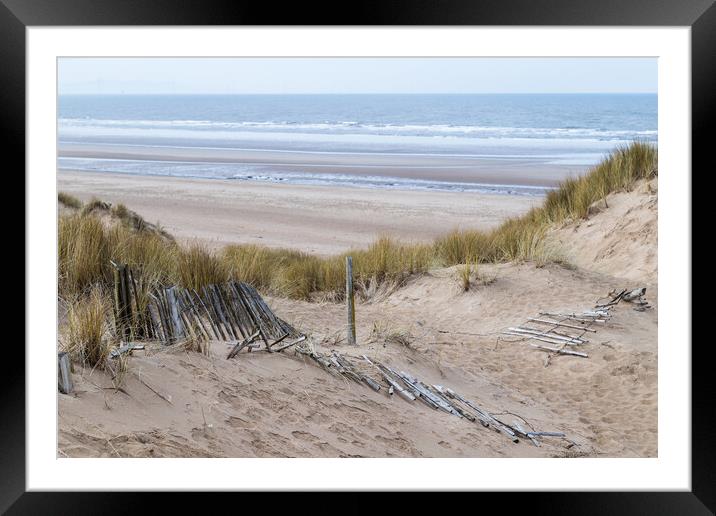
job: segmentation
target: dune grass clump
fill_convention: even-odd
[[[475,265],[473,266],[473,262],[470,260],[466,260],[466,263],[461,266],[458,270],[458,275],[461,285],[463,291],[466,292],[470,290],[473,272],[477,272],[472,268],[474,267],[476,270],[477,264],[476,266],[477,261],[475,260]]]
[[[58,192],[58,202],[63,205],[69,208],[77,209],[77,210],[81,209],[83,205],[81,201],[77,198],[67,193],[63,192]]]
[[[630,190],[638,180],[656,178],[658,171],[658,152],[655,146],[644,142],[635,142],[628,146],[617,148],[611,155],[597,165],[588,173],[578,178],[571,178],[565,181],[556,189],[548,193],[542,207],[538,209],[538,213],[544,222],[557,223],[569,219],[577,219],[586,217],[592,204],[604,198],[610,193],[625,190]]]
[[[60,217],[58,229],[58,270],[60,291],[72,293],[80,292],[97,283],[104,283],[110,279],[108,268],[110,256],[110,247],[105,228],[99,218],[77,214]]]
[[[226,282],[229,278],[227,270],[223,262],[206,248],[203,244],[195,243],[186,248],[179,248],[176,253],[177,259],[177,269],[176,273],[179,284],[183,287],[196,290],[200,290],[202,286]]]
[[[86,215],[96,212],[108,212],[111,208],[111,204],[96,198],[92,198],[89,202],[84,205],[81,214]]]
[[[106,335],[109,307],[107,303],[107,295],[98,288],[93,288],[88,295],[79,296],[69,305],[65,335],[66,349],[75,360],[90,367],[103,367],[110,348]]]

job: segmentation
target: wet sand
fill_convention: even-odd
[[[134,160],[205,164],[209,163],[247,165],[259,173],[263,170],[270,172],[341,174],[357,176],[371,176],[446,182],[541,187],[553,187],[567,177],[583,172],[586,166],[553,164],[547,158],[523,157],[499,158],[466,155],[383,153],[290,151],[267,149],[239,149],[235,148],[125,144],[59,143],[59,157],[117,160]]]

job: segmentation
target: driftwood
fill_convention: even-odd
[[[66,352],[58,352],[58,390],[64,394],[70,394],[73,390],[73,384],[71,376],[71,366],[69,356]]]

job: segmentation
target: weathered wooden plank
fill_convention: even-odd
[[[172,326],[172,332],[175,339],[185,337],[185,333],[180,315],[179,308],[177,303],[175,287],[170,287],[165,290],[166,300],[168,308],[169,321]]]
[[[214,321],[210,312],[204,302],[199,295],[195,290],[191,289],[190,294],[193,295],[195,302],[195,306],[199,307],[203,310],[206,315],[208,323],[211,328],[215,338],[218,340],[227,340],[222,338],[222,336]]]
[[[564,323],[557,321],[543,319],[533,318],[528,318],[528,321],[540,323],[554,326],[565,327],[579,330],[589,332],[596,333],[596,330],[584,326],[580,326],[572,325]]]
[[[202,290],[203,295],[206,302],[204,305],[210,312],[210,317],[213,321],[220,334],[221,340],[229,340],[228,331],[222,327],[222,320],[218,312],[210,294],[207,288],[204,286]]]
[[[245,347],[252,343],[255,338],[259,336],[259,332],[257,330],[254,334],[244,339],[236,344],[232,349],[227,356],[227,359],[230,359],[234,357]]]
[[[516,327],[509,327],[508,330],[512,332],[515,332],[544,337],[552,339],[559,341],[563,341],[572,344],[582,344],[588,342],[578,337],[571,337],[564,336],[557,334],[545,332],[536,331],[528,328]]]
[[[280,352],[303,341],[307,339],[306,335],[303,335],[298,338],[286,343],[279,347],[274,349],[273,351],[276,352]]]
[[[530,344],[532,347],[543,350],[565,355],[571,355],[586,358],[589,356],[585,353],[577,352],[569,350],[564,349],[556,348],[534,344]]]

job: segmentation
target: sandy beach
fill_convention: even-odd
[[[198,238],[215,248],[230,243],[255,243],[275,247],[290,247],[321,255],[337,253],[355,247],[364,247],[381,235],[391,235],[406,241],[428,242],[454,228],[491,228],[507,218],[520,215],[541,202],[542,197],[464,192],[435,192],[383,189],[275,184],[260,182],[144,176],[58,170],[58,190],[74,195],[85,201],[95,197],[114,203],[123,203],[152,222],[157,222],[177,237],[187,239]]]

